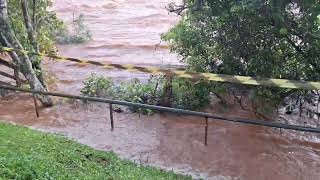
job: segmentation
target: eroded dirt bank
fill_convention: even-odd
[[[315,135],[308,133],[308,138],[303,134],[290,131],[281,131],[267,128],[216,121],[210,121],[208,146],[204,146],[204,119],[195,117],[188,117],[169,114],[158,114],[151,116],[140,116],[136,114],[125,113],[115,114],[115,131],[110,131],[108,106],[103,104],[85,104],[81,102],[62,99],[56,99],[57,103],[55,107],[47,109],[40,109],[41,118],[36,119],[32,99],[29,95],[19,94],[12,94],[0,100],[0,118],[52,132],[61,133],[98,149],[114,151],[123,157],[139,162],[158,166],[199,177],[215,179],[252,179],[271,180],[275,179],[290,180],[315,180],[320,178],[320,146]],[[66,21],[71,21],[74,15],[83,13],[86,23],[92,34],[92,40],[84,44],[58,46],[61,54],[101,61],[123,63],[128,62],[142,65],[147,64],[172,66],[181,65],[175,54],[170,54],[164,43],[160,44],[159,34],[165,31],[177,21],[178,17],[168,14],[164,7],[169,2],[164,0],[155,0],[151,1],[143,0],[94,0],[89,2],[85,0],[55,0],[53,9]],[[148,74],[115,70],[107,71],[100,68],[88,65],[84,66],[71,63],[50,61],[47,65],[47,69],[56,79],[53,87],[57,91],[79,94],[82,81],[93,72],[119,79],[129,79],[135,77],[142,79],[148,77]],[[223,111],[219,111],[214,103],[211,108],[207,109],[208,112],[249,118],[253,118],[252,114],[233,107]]]

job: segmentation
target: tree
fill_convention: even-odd
[[[39,45],[37,41],[36,28],[37,30],[36,19],[36,0],[32,0],[32,21],[29,13],[29,5],[28,0],[21,0],[21,7],[23,15],[24,23],[30,43],[34,51],[35,52],[39,53]],[[44,80],[41,63],[41,61],[39,58],[39,56],[31,56],[30,59],[33,65],[34,69],[38,70],[36,74],[38,78],[42,85],[46,88],[47,85],[46,84]]]
[[[182,18],[178,24],[162,37],[171,44],[171,49],[179,54],[183,62],[187,63],[191,71],[207,72],[270,78],[285,78],[295,80],[301,80],[320,81],[320,0],[189,0],[177,9],[171,7],[171,11],[175,12],[182,13]],[[271,100],[277,104],[286,96],[296,91],[286,89],[259,87],[249,87],[255,94]]]
[[[0,37],[0,42],[2,46],[12,47],[16,49],[23,50],[25,50],[16,36],[16,34],[22,33],[20,32],[15,33],[13,30],[8,14],[8,10],[7,1],[5,0],[0,0],[0,30],[1,28]],[[31,62],[29,57],[27,54],[16,52],[10,52],[9,54],[11,57],[13,61],[26,78],[28,82],[32,89],[43,91],[47,91],[44,85],[39,79],[36,74],[32,66],[32,62]],[[41,95],[37,95],[37,96],[44,106],[51,106],[54,104],[53,103],[50,97]],[[22,5],[22,9],[26,10],[26,7],[23,7],[25,5],[26,1],[21,1]],[[35,43],[35,39],[31,39],[35,37],[29,37],[31,42]]]

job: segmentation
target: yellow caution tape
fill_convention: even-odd
[[[163,69],[156,67],[145,67],[137,66],[130,64],[103,63],[95,61],[81,59],[77,58],[54,55],[24,51],[12,48],[5,47],[1,47],[1,50],[7,52],[12,52],[12,51],[48,57],[56,59],[64,60],[84,64],[90,64],[103,67],[104,68],[115,68],[124,70],[137,71],[148,73],[157,74],[167,74],[179,77],[191,79],[196,80],[203,80],[221,82],[235,83],[240,84],[260,86],[267,86],[285,88],[295,89],[314,90],[320,90],[320,82],[300,81],[284,79],[254,78],[256,77],[230,75],[207,73],[198,73],[188,72],[183,70],[179,70]]]

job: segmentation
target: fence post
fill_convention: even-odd
[[[111,102],[109,105],[110,116],[111,130],[112,132],[114,128],[113,115],[113,110]]]
[[[39,112],[38,105],[36,97],[35,93],[34,95],[33,93],[33,97],[35,108],[37,118],[39,118]]]
[[[205,127],[205,146],[209,145],[208,144],[207,142],[208,140],[208,125],[209,127],[208,121],[208,117],[205,117],[205,124],[206,122]]]

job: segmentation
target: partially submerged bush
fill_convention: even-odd
[[[133,102],[145,104],[155,105],[159,105],[161,98],[162,94],[162,90],[159,84],[162,84],[162,79],[154,76],[151,76],[146,83],[141,82],[140,80],[135,78],[129,82],[122,82],[120,86],[119,87],[119,98],[123,100]],[[131,107],[129,109],[133,112],[140,112],[146,114],[151,114],[152,112],[151,110]]]
[[[161,94],[161,89],[159,85],[161,78],[153,76],[150,77],[147,82],[144,83],[137,79],[133,79],[128,82],[124,82],[116,83],[112,82],[111,78],[108,78],[94,74],[90,74],[92,75],[83,82],[85,86],[81,89],[81,93],[86,96],[100,97],[104,97],[122,100],[131,102],[147,104],[154,105],[158,105],[160,100]],[[133,112],[137,112],[145,114],[152,114],[152,110],[137,108],[130,107],[129,109]]]
[[[85,86],[81,90],[82,94],[86,96],[92,96],[112,98],[132,102],[153,105],[161,105],[161,101],[165,93],[163,93],[164,85],[165,80],[163,76],[156,76],[152,75],[146,82],[143,82],[138,79],[133,79],[128,82],[113,83],[110,78],[106,78],[102,76],[98,76],[95,74],[93,74],[83,82]],[[184,109],[193,110],[203,107],[209,103],[210,85],[208,82],[201,81],[197,82],[192,82],[179,78],[174,78],[171,84],[172,86],[172,97],[169,97],[171,106],[172,107]],[[137,108],[129,107],[130,111],[135,112],[146,114],[152,114],[153,110]]]
[[[102,76],[99,76],[93,73],[90,77],[89,77],[83,82],[85,86],[81,89],[81,93],[86,96],[106,97],[113,97],[115,94],[114,89],[114,85],[111,79],[112,78],[106,78]]]
[[[64,26],[57,31],[56,34],[55,41],[59,44],[72,44],[83,43],[88,41],[91,39],[91,35],[89,30],[86,27],[84,23],[84,17],[81,13],[79,16],[72,21],[72,27],[70,31],[66,26]]]
[[[174,78],[172,83],[173,87],[172,86],[173,92],[172,107],[185,109],[194,110],[200,108],[209,104],[209,99],[210,101],[209,95],[211,90],[210,83],[208,82],[202,81],[194,82],[181,78]]]

